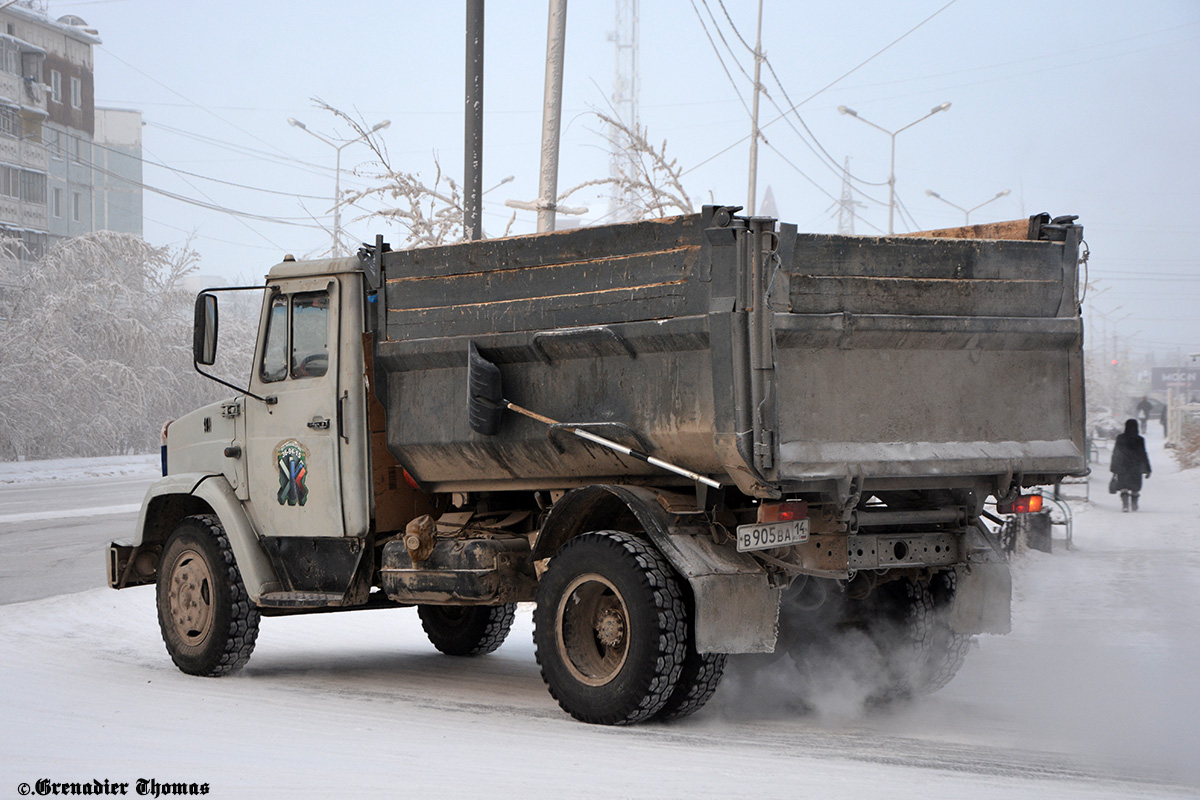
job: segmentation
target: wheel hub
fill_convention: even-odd
[[[178,634],[190,645],[200,644],[210,632],[213,617],[212,592],[212,575],[205,560],[196,551],[186,550],[179,555],[171,569],[168,595],[170,618]]]
[[[619,646],[624,638],[624,620],[619,610],[611,608],[603,611],[599,614],[595,627],[597,638],[601,644],[610,648]]]
[[[568,585],[557,610],[557,632],[558,644],[566,667],[579,682],[590,686],[602,686],[613,680],[624,667],[628,653],[628,611],[623,599],[613,583],[601,575],[592,573],[578,576]]]

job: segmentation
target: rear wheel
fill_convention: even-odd
[[[687,645],[687,616],[679,583],[669,565],[648,543],[628,533],[608,531],[581,535],[565,544],[552,559],[540,583],[534,617],[536,657],[549,690],[565,711],[584,722],[604,724],[629,724],[647,719],[665,708],[680,678]]]
[[[890,683],[882,693],[883,698],[931,693],[945,686],[961,669],[973,637],[953,631],[947,620],[949,605],[954,593],[955,575],[951,570],[934,575],[933,580],[897,581],[879,589],[880,599],[885,605],[880,624],[872,628],[873,638],[886,659],[890,674]]]
[[[953,599],[957,584],[957,573],[951,569],[935,574],[930,583],[931,598],[933,602],[931,614],[932,637],[923,661],[919,682],[915,690],[921,693],[932,693],[944,687],[955,677],[962,666],[973,641],[972,635],[955,632],[950,626],[947,618],[950,605]]]
[[[497,606],[446,606],[418,605],[418,613],[424,630],[432,644],[442,653],[454,656],[477,656],[493,652],[502,645],[510,631],[515,617],[516,603]]]
[[[221,676],[240,669],[249,659],[257,638],[260,614],[249,599],[224,530],[217,518],[211,514],[183,518],[168,539],[161,558],[157,586],[158,616],[163,639],[174,663],[185,673],[211,677]]]
[[[727,659],[727,654],[700,654],[689,644],[687,655],[682,665],[679,679],[668,701],[658,713],[655,718],[662,721],[669,721],[687,717],[701,709],[713,696],[723,675]]]

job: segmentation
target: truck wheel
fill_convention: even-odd
[[[727,654],[700,654],[689,644],[687,655],[683,662],[678,682],[667,702],[655,717],[661,721],[671,721],[689,716],[704,706],[714,694],[722,677],[727,659]]]
[[[971,636],[957,633],[950,628],[945,616],[954,590],[954,572],[940,572],[933,580],[897,581],[884,587],[880,592],[888,605],[883,614],[884,626],[873,629],[873,637],[888,663],[891,681],[879,695],[879,699],[931,693],[945,686],[961,668],[971,643]]]
[[[424,631],[435,648],[445,654],[455,656],[474,656],[488,654],[499,648],[510,632],[515,617],[516,603],[497,606],[448,606],[418,605],[418,612]]]
[[[181,520],[168,539],[161,558],[157,587],[158,618],[163,639],[174,663],[185,673],[210,677],[222,676],[240,669],[250,658],[258,633],[260,616],[257,608],[250,602],[223,527],[214,515],[196,515]]]
[[[931,613],[932,636],[924,661],[917,691],[923,693],[932,693],[944,687],[955,677],[962,666],[973,641],[972,635],[955,632],[949,625],[946,617],[956,589],[957,573],[953,570],[946,570],[935,575],[930,582],[931,597],[933,602]]]
[[[567,542],[550,561],[539,585],[534,620],[536,657],[550,692],[564,710],[581,721],[600,724],[630,724],[650,718],[664,708],[678,682],[687,644],[687,615],[678,581],[669,565],[648,543],[628,533],[607,531],[581,535]]]

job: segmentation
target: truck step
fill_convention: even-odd
[[[308,608],[338,606],[343,605],[344,593],[317,592],[313,591],[279,591],[262,594],[259,599],[258,606],[266,608]]]

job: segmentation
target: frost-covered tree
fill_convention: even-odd
[[[646,219],[693,213],[693,203],[682,183],[682,168],[675,159],[667,156],[667,140],[656,146],[648,139],[648,130],[644,127],[630,126],[617,117],[596,111],[595,115],[609,130],[610,148],[620,148],[626,157],[621,160],[621,167],[618,175],[586,181],[569,189],[557,198],[560,203],[579,191],[589,187],[607,187],[625,199],[625,212],[633,219]]]
[[[462,186],[442,170],[439,162],[435,158],[435,176],[430,186],[418,174],[401,170],[393,166],[385,143],[363,122],[315,97],[314,103],[352,128],[355,138],[361,138],[372,150],[375,159],[355,170],[355,174],[372,182],[367,188],[346,190],[338,201],[344,206],[363,208],[368,205],[383,207],[363,213],[356,220],[381,219],[398,225],[405,233],[404,247],[433,246],[461,241],[465,238]]]
[[[213,395],[212,384],[193,372],[190,353],[193,296],[182,288],[182,278],[194,269],[196,255],[191,250],[154,247],[131,235],[97,231],[57,243],[38,261],[10,272],[5,319],[0,322],[0,459],[93,456],[152,451],[158,447],[160,425]]]
[[[405,234],[404,247],[432,246],[463,241],[465,233],[462,186],[454,178],[444,173],[436,158],[433,184],[428,184],[416,173],[403,171],[393,166],[385,144],[365,123],[319,99],[313,98],[317,107],[330,113],[353,130],[353,139],[361,138],[372,150],[375,159],[354,172],[371,182],[366,189],[345,190],[338,202],[347,207],[383,206],[364,213],[355,219],[381,219],[399,225]],[[615,116],[596,111],[594,115],[615,138],[609,145],[622,148],[627,155],[620,175],[583,181],[559,195],[557,202],[561,204],[571,196],[590,187],[605,187],[616,191],[629,200],[625,212],[630,219],[639,220],[693,212],[693,202],[682,184],[682,167],[666,154],[666,139],[659,146],[652,143],[645,128],[631,127]],[[515,221],[515,215],[509,221],[503,235],[508,235]]]

